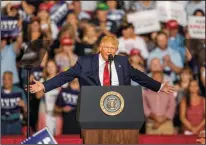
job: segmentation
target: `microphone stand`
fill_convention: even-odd
[[[112,86],[112,76],[111,65],[112,61],[111,60],[109,61],[110,67],[110,86]]]

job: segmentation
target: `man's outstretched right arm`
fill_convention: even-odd
[[[81,72],[81,59],[79,58],[76,64],[72,67],[71,68],[64,72],[62,72],[56,76],[51,79],[46,81],[42,83],[38,81],[33,81],[36,83],[32,85],[30,85],[30,91],[31,93],[35,93],[43,90],[45,93],[56,88],[61,86],[68,82],[72,81],[73,79],[78,78],[78,77]]]

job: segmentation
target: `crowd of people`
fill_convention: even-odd
[[[170,20],[166,22],[161,22],[161,30],[157,32],[153,32],[139,35],[135,33],[135,26],[127,21],[127,16],[129,13],[145,11],[155,9],[157,1],[113,1],[103,0],[95,3],[95,8],[91,10],[86,10],[82,9],[81,1],[69,1],[55,0],[45,1],[41,0],[37,1],[27,0],[25,1],[4,1],[1,10],[2,17],[14,18],[18,18],[18,32],[16,36],[1,36],[1,55],[2,59],[1,64],[2,96],[7,97],[15,96],[20,93],[21,98],[16,100],[16,108],[8,109],[2,112],[1,117],[1,131],[2,135],[7,135],[22,134],[27,121],[27,112],[30,110],[30,120],[31,130],[35,132],[47,126],[53,135],[68,134],[80,134],[80,127],[76,120],[76,108],[80,87],[77,79],[45,94],[41,92],[34,94],[29,98],[31,105],[29,109],[26,108],[27,100],[26,93],[24,89],[26,84],[26,71],[20,67],[20,62],[23,55],[29,42],[39,39],[45,40],[49,40],[50,45],[39,66],[32,69],[30,79],[31,83],[34,81],[44,81],[49,79],[68,69],[74,65],[80,56],[90,55],[98,52],[98,45],[102,37],[106,35],[112,35],[117,37],[119,41],[118,55],[123,55],[128,56],[129,61],[133,67],[147,74],[155,80],[162,82],[168,81],[172,85],[174,85],[176,90],[174,94],[168,94],[161,92],[156,92],[143,88],[143,100],[145,116],[145,123],[140,133],[151,134],[184,134],[186,135],[197,134],[205,128],[205,45],[205,39],[195,39],[190,36],[187,26],[183,27],[175,20]],[[205,1],[195,0],[193,1],[174,1],[183,4],[187,15],[199,17],[205,16]],[[136,86],[140,85],[131,80],[131,85]],[[1,103],[7,103],[5,98],[5,102],[1,100]],[[87,8],[91,7],[88,3]]]

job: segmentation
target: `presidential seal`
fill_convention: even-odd
[[[100,106],[102,111],[106,114],[110,116],[114,116],[120,114],[122,111],[124,107],[124,100],[122,96],[118,93],[113,91],[109,92],[108,92],[103,95],[100,100]]]

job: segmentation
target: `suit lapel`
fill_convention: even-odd
[[[117,73],[119,81],[119,85],[124,85],[123,80],[123,73],[121,64],[117,61],[117,56],[115,56],[114,59],[114,61]]]
[[[92,70],[95,81],[97,85],[101,85],[99,78],[99,54],[100,53],[96,54],[93,56],[92,63]]]

